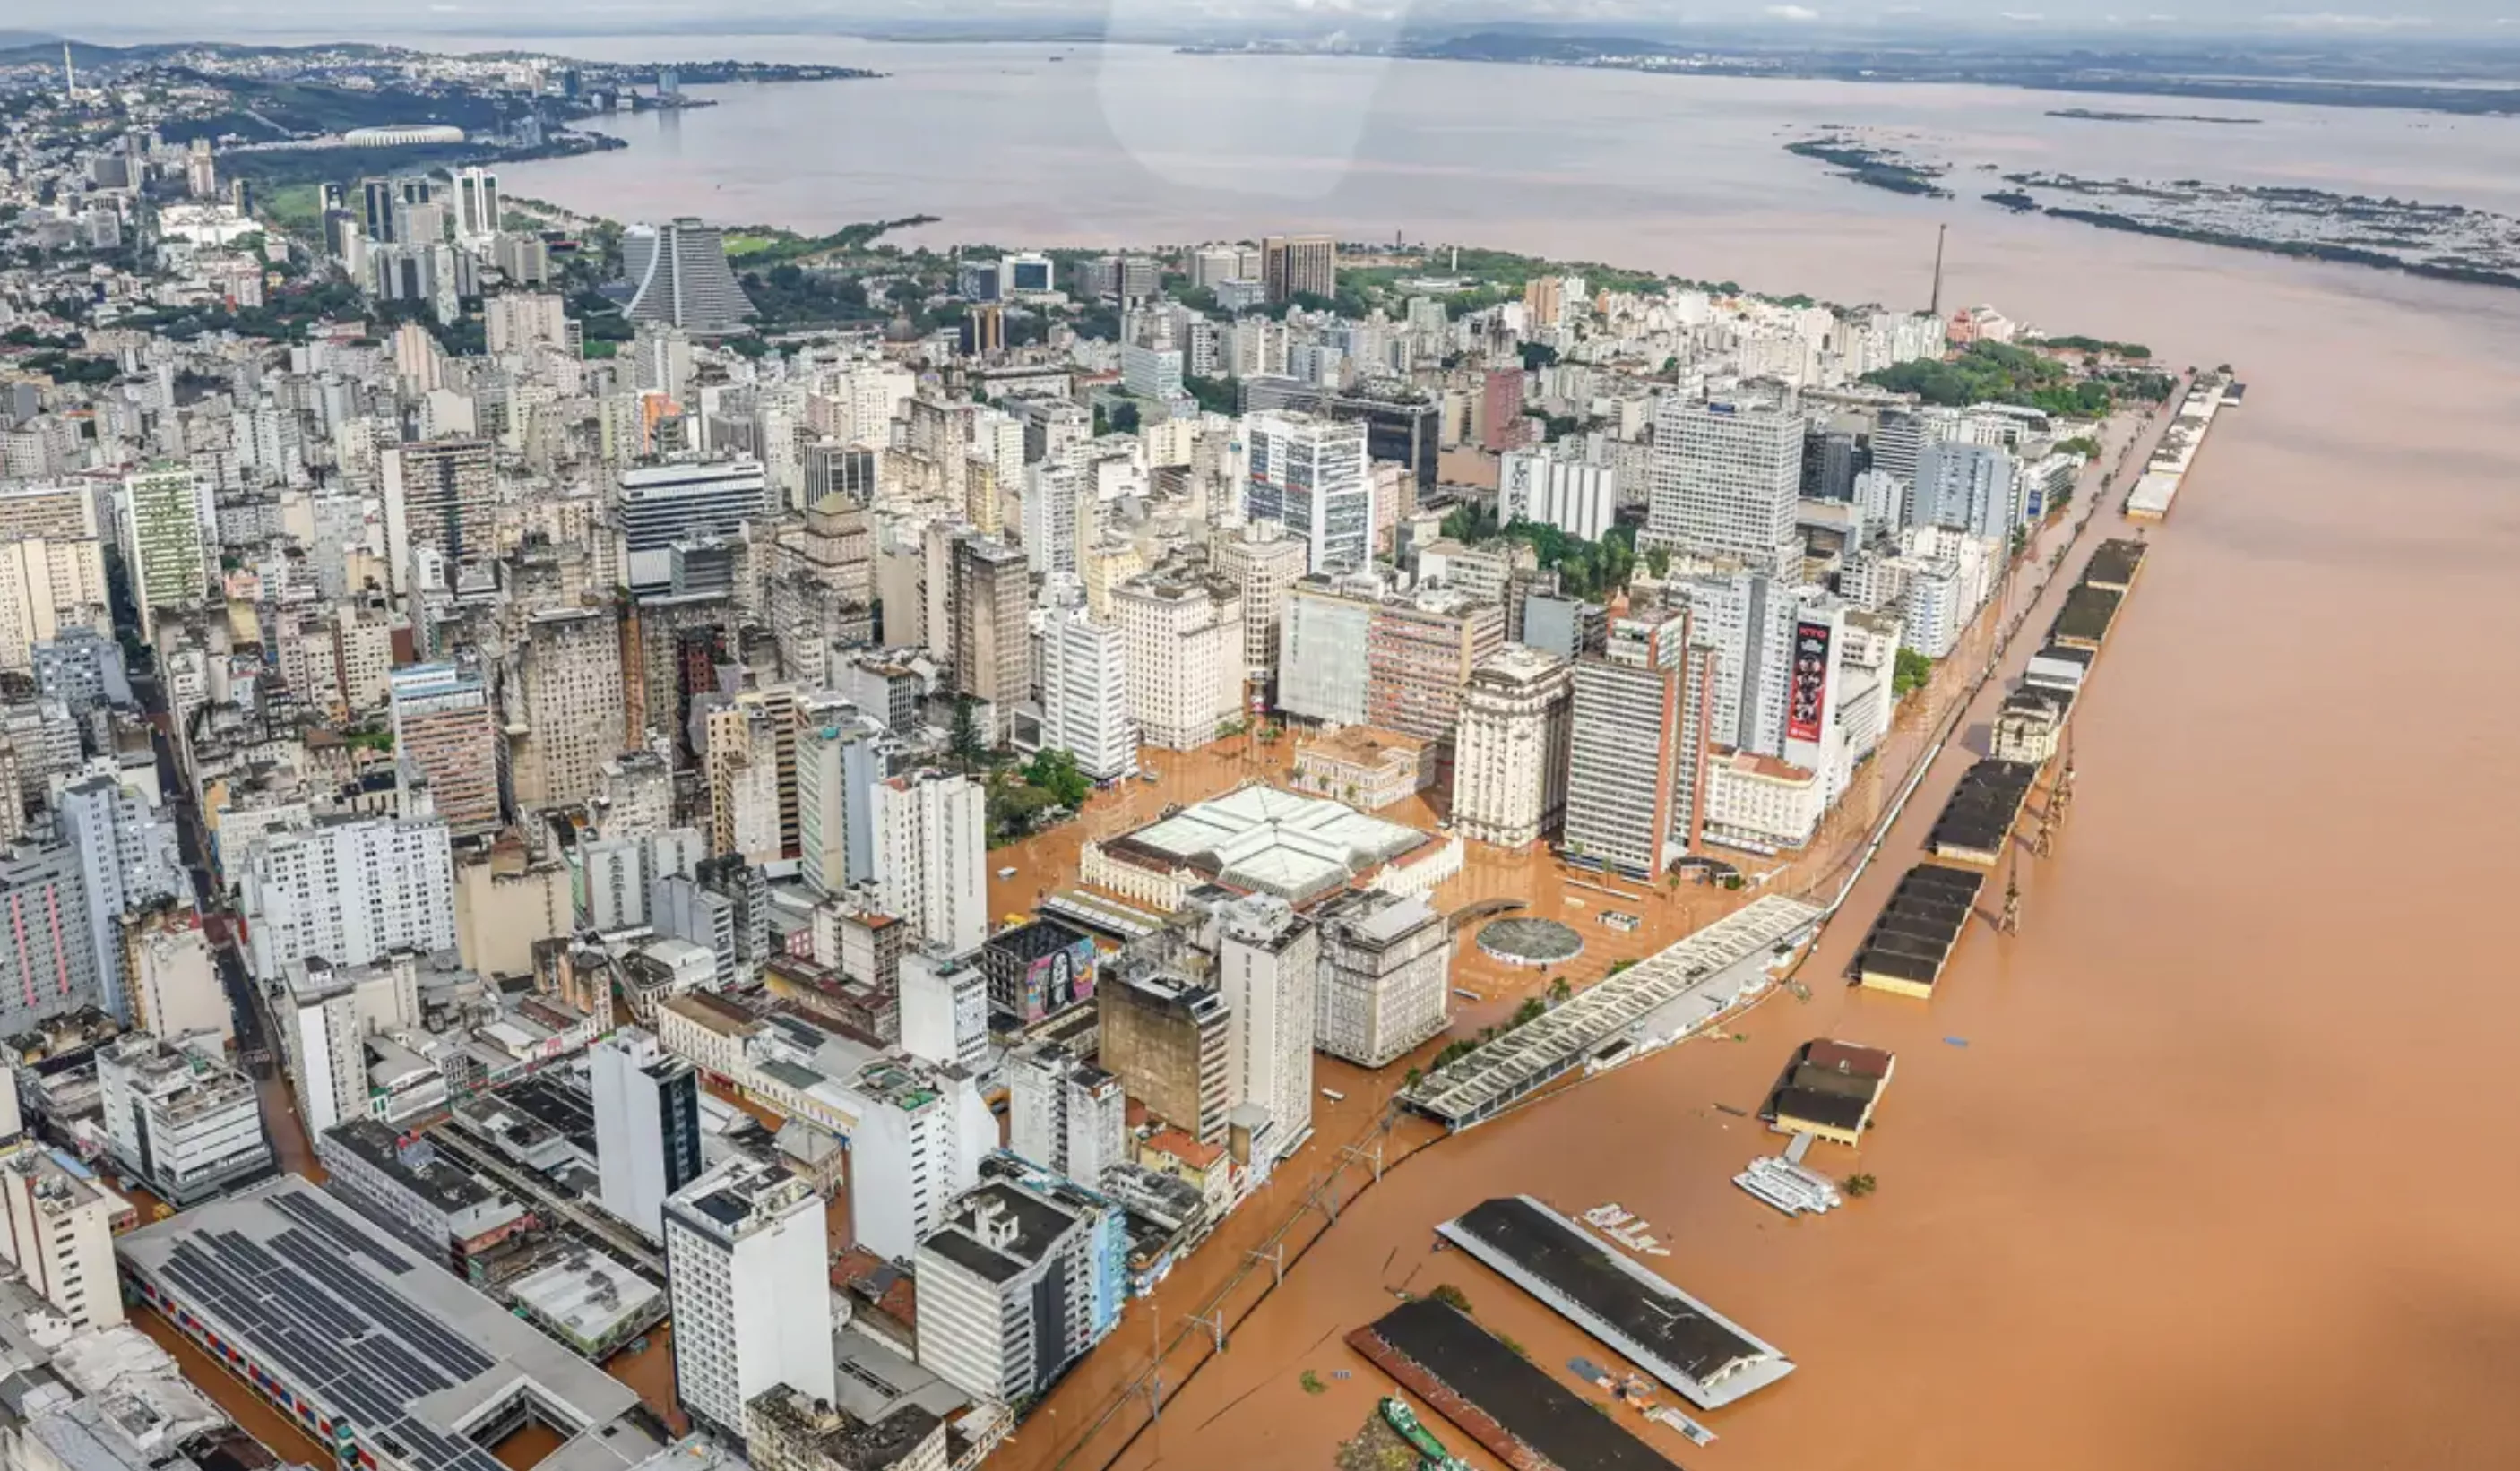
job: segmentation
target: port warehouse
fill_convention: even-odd
[[[1674,1463],[1604,1413],[1598,1404],[1575,1394],[1449,1305],[1429,1298],[1404,1304],[1374,1322],[1347,1334],[1346,1343],[1510,1466],[1527,1468],[1545,1464],[1576,1471],[1673,1471]]]
[[[1856,960],[1856,977],[1865,987],[1929,999],[1968,919],[1986,875],[1980,870],[1927,863],[1915,866],[1904,876],[1868,936]]]
[[[1432,1073],[1399,1095],[1407,1105],[1457,1130],[1471,1127],[1548,1084],[1589,1063],[1617,1063],[1692,1029],[1737,1003],[1767,979],[1771,964],[1814,928],[1824,913],[1814,905],[1768,895],[1631,967],[1584,989],[1547,1012]]]
[[[1928,844],[1937,857],[1993,865],[2001,860],[2039,769],[2028,762],[2003,761],[1990,758],[1976,762],[1958,782],[1932,828]]]
[[[1439,1234],[1701,1408],[1721,1408],[1792,1373],[1795,1365],[1778,1351],[1661,1277],[1614,1251],[1529,1195],[1490,1198],[1437,1228]]]
[[[536,1422],[563,1438],[537,1471],[615,1471],[647,1459],[661,1447],[628,1418],[638,1403],[636,1394],[407,1247],[347,1214],[300,1179],[286,1177],[123,1236],[115,1246],[136,1295],[304,1430],[334,1447],[345,1471],[506,1471],[489,1448]]]
[[[2208,432],[2222,409],[2239,401],[2244,389],[2224,373],[2201,375],[2190,387],[2125,503],[2129,518],[2161,519],[2168,513]]]
[[[1850,1146],[1858,1146],[1895,1069],[1895,1055],[1885,1050],[1823,1039],[1805,1044],[1786,1067],[1762,1115],[1787,1133],[1803,1133]]]

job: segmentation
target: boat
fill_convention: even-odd
[[[1322,1096],[1333,1102],[1344,1102],[1346,1094],[1333,1089],[1325,1088],[1321,1090]]]
[[[1379,1404],[1385,1422],[1419,1453],[1422,1467],[1437,1471],[1469,1471],[1468,1463],[1452,1455],[1439,1440],[1422,1425],[1408,1404],[1395,1396],[1385,1396]]]

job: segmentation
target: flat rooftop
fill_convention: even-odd
[[[1209,880],[1301,904],[1435,841],[1428,833],[1364,814],[1341,803],[1255,784],[1193,806],[1103,844],[1104,853],[1115,860],[1163,870],[1188,867]]]
[[[1348,1341],[1369,1335],[1409,1360],[1474,1410],[1557,1466],[1576,1471],[1674,1471],[1674,1464],[1622,1425],[1446,1304],[1427,1298],[1402,1305]]]
[[[1704,1409],[1719,1407],[1783,1378],[1795,1367],[1781,1353],[1669,1282],[1591,1236],[1574,1224],[1528,1195],[1491,1198],[1438,1228],[1438,1232]]]
[[[472,1434],[510,1423],[522,1396],[538,1416],[562,1428],[566,1442],[539,1464],[548,1471],[609,1471],[639,1463],[659,1448],[624,1416],[639,1403],[636,1393],[506,1312],[493,1301],[363,1222],[299,1178],[285,1177],[131,1233],[115,1244],[125,1270],[155,1306],[185,1315],[306,1404],[322,1422],[345,1421],[381,1462],[433,1471],[506,1471]]]
[[[2095,648],[2104,642],[2124,596],[2122,592],[2086,582],[2069,590],[2063,606],[2050,628],[2049,638],[2057,643]]]
[[[2123,592],[2132,585],[2148,552],[2148,546],[2143,542],[2128,538],[2114,538],[2101,542],[2086,565],[2082,581],[2092,586]]]
[[[1770,894],[1624,971],[1605,978],[1542,1015],[1437,1070],[1401,1094],[1404,1102],[1458,1129],[1479,1122],[1504,1105],[1578,1066],[1614,1042],[1631,1036],[1667,1007],[1687,1005],[1710,1017],[1732,1003],[1750,983],[1765,977],[1766,963],[1778,947],[1796,942],[1822,914],[1819,907]]]

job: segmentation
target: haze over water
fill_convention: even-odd
[[[680,213],[814,228],[923,212],[945,218],[919,239],[1022,245],[1182,242],[1298,228],[1502,246],[1849,300],[1922,306],[1936,222],[1953,225],[1946,305],[1988,301],[2049,330],[2145,341],[2172,363],[2235,364],[2251,393],[2214,431],[2075,718],[2078,797],[2053,860],[2024,867],[2026,932],[2007,942],[1976,928],[1931,1006],[1815,982],[1815,1001],[1762,1007],[1741,1046],[1692,1045],[1420,1155],[1352,1211],[1140,1445],[1131,1464],[1320,1466],[1378,1391],[1334,1336],[1381,1312],[1393,1285],[1456,1277],[1552,1372],[1581,1343],[1459,1257],[1423,1267],[1430,1226],[1489,1193],[1527,1190],[1573,1212],[1614,1198],[1649,1217],[1675,1253],[1654,1265],[1800,1361],[1787,1384],[1718,1417],[1716,1449],[1654,1442],[1692,1467],[2087,1471],[2520,1466],[2519,1076],[2502,1058],[2520,1032],[2520,978],[2507,920],[2520,785],[2520,294],[2138,238],[1858,188],[1779,150],[1788,128],[1836,121],[1912,131],[1918,154],[2093,173],[2307,185],[2520,212],[2520,122],[1968,89],[1687,79],[1588,71],[1042,48],[646,38],[551,50],[848,61],[897,73],[880,82],[725,91],[720,109],[615,122],[630,151],[506,171],[510,190],[626,219]],[[1824,1221],[1784,1223],[1728,1183],[1769,1139],[1708,1104],[1753,1105],[1791,1045],[1820,1034],[1895,1047],[1901,1066],[1862,1160],[1879,1194]],[[2067,107],[2264,116],[2262,127],[2068,122],[2041,114]],[[1293,1389],[1302,1368],[1360,1370],[1317,1399]]]

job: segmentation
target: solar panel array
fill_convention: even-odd
[[[473,1441],[440,1432],[413,1417],[405,1406],[489,1372],[496,1361],[367,1275],[344,1257],[346,1252],[368,1257],[397,1277],[410,1271],[408,1263],[386,1251],[311,1195],[283,1193],[270,1202],[295,1224],[260,1243],[233,1230],[203,1230],[175,1244],[159,1272],[203,1317],[252,1350],[296,1393],[331,1411],[338,1435],[343,1422],[370,1449],[422,1471],[505,1471],[500,1462]]]

